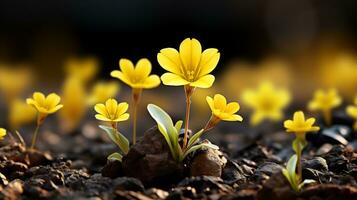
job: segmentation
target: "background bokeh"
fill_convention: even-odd
[[[204,124],[198,114],[208,117],[209,111],[204,97],[219,92],[231,99],[240,102],[242,90],[249,87],[256,87],[261,81],[270,80],[279,87],[290,89],[293,95],[293,108],[305,109],[307,99],[311,99],[314,89],[336,87],[345,99],[344,103],[350,103],[357,92],[357,65],[356,48],[357,20],[356,12],[357,2],[353,0],[268,0],[237,0],[217,1],[211,0],[179,1],[157,0],[153,1],[141,0],[112,0],[102,1],[90,0],[34,1],[2,0],[0,4],[0,61],[1,69],[19,69],[12,78],[7,72],[0,71],[0,81],[4,88],[0,100],[2,113],[8,113],[5,102],[12,96],[18,96],[24,99],[36,90],[57,92],[61,94],[66,75],[65,71],[69,59],[91,58],[96,60],[100,69],[94,80],[115,80],[121,87],[118,97],[121,101],[130,100],[128,87],[109,76],[110,71],[118,68],[118,59],[127,57],[135,62],[142,57],[148,57],[153,65],[153,72],[160,75],[165,71],[158,65],[156,56],[160,49],[167,47],[177,48],[182,40],[188,37],[197,38],[202,44],[204,49],[211,47],[217,48],[221,53],[221,59],[214,73],[218,79],[211,90],[198,90],[194,97],[194,106],[199,112],[193,112],[193,119],[201,120],[199,126]],[[182,118],[184,111],[184,100],[182,88],[173,88],[160,85],[160,88],[144,92],[144,96],[141,110],[143,114],[142,121],[149,116],[144,111],[146,103],[153,102]],[[2,126],[7,126],[7,114],[1,114],[0,121]],[[93,120],[93,115],[87,113],[86,118]],[[174,98],[182,99],[182,105],[176,102]],[[17,92],[26,86],[26,90]]]

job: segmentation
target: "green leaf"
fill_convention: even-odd
[[[187,146],[188,146],[189,149],[192,145],[196,144],[195,143],[201,136],[204,132],[204,129],[202,129],[196,133],[191,137],[190,138]]]
[[[109,160],[117,160],[121,162],[122,162],[122,157],[124,157],[120,154],[116,152],[111,154],[106,158]]]
[[[312,179],[305,179],[303,182],[298,185],[298,189],[301,190],[304,186],[309,184],[316,183],[316,181]]]
[[[177,131],[177,133],[179,133],[181,129],[183,122],[184,121],[180,120],[176,122],[175,127]]]
[[[165,132],[168,133],[173,130],[169,130],[173,128],[174,128],[173,122],[171,118],[164,110],[157,106],[153,104],[149,104],[147,107],[148,110],[153,119],[164,128],[166,129]]]
[[[181,159],[183,160],[186,156],[193,152],[197,151],[197,150],[206,148],[210,148],[218,150],[219,148],[219,147],[213,144],[209,143],[200,143],[202,144],[194,145],[186,150],[186,151],[183,155]]]
[[[149,104],[147,107],[148,110],[153,119],[157,122],[160,132],[161,132],[169,146],[172,155],[175,160],[179,160],[180,155],[182,154],[181,147],[179,146],[178,139],[179,134],[178,133],[178,129],[180,129],[182,125],[182,121],[178,121],[174,126],[171,118],[164,110],[157,106],[153,104]]]
[[[297,157],[297,156],[295,153],[289,160],[287,164],[287,168],[286,168],[288,172],[290,179],[290,183],[293,189],[296,191],[298,190],[298,186],[299,178],[296,173]]]
[[[121,150],[124,154],[127,154],[129,151],[129,142],[125,136],[115,129],[111,127],[100,125],[99,127],[107,133],[110,138]]]
[[[160,132],[164,137],[170,149],[172,155],[175,160],[177,159],[176,151],[175,150],[170,139],[169,135],[166,131],[166,130],[162,125],[158,124],[158,128]]]

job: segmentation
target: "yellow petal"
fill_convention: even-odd
[[[142,59],[141,59],[137,62],[135,70],[135,75],[140,77],[144,78],[148,77],[150,73],[152,68],[151,64],[149,60],[145,58],[144,58]]]
[[[186,70],[195,70],[198,65],[199,64],[202,51],[202,49],[201,45],[198,40],[194,39],[186,38],[180,45],[180,52],[179,52],[181,60]]]
[[[45,94],[43,94],[39,92],[35,92],[33,95],[33,97],[34,101],[35,101],[40,105],[44,105],[45,103],[45,99],[46,99],[44,95]]]
[[[129,106],[128,103],[124,102],[120,103],[119,103],[117,107],[117,115],[119,116],[126,112],[127,111]]]
[[[128,120],[130,115],[127,113],[124,114],[120,116],[120,117],[115,120],[117,122]]]
[[[284,121],[284,127],[288,129],[291,129],[293,125],[293,121],[291,120],[288,120]]]
[[[306,124],[309,126],[312,126],[315,122],[315,118],[310,118],[306,120]]]
[[[2,139],[6,134],[6,129],[2,128],[0,128],[0,138]]]
[[[209,106],[212,111],[216,108],[214,108],[214,103],[212,98],[208,96],[207,95],[206,100]]]
[[[146,78],[143,84],[144,84],[144,87],[142,87],[148,89],[153,88],[159,86],[161,81],[160,80],[159,76],[155,75],[151,75],[147,78]]]
[[[51,114],[49,113],[55,113],[56,112],[64,106],[60,104],[61,105],[58,105],[54,107],[47,111],[47,113]]]
[[[95,117],[97,119],[103,121],[113,121],[104,116],[100,114],[96,114]]]
[[[125,74],[130,77],[131,76],[134,74],[134,66],[132,62],[130,60],[126,59],[122,58],[124,59],[120,59],[119,64],[121,70],[123,74]]]
[[[263,113],[259,112],[254,112],[250,119],[250,123],[253,125],[256,125],[260,123],[264,118],[264,117]]]
[[[354,118],[357,118],[357,107],[353,106],[348,106],[346,110],[347,114]]]
[[[218,49],[212,48],[210,48],[203,51],[199,65],[200,71],[199,76],[203,76],[212,72],[217,65],[220,58],[220,53],[218,53]]]
[[[114,99],[108,99],[106,102],[105,106],[106,106],[107,111],[110,116],[114,116],[116,114],[117,110],[117,101]]]
[[[130,79],[127,75],[122,73],[122,72],[118,70],[113,70],[115,71],[112,71],[110,75],[113,77],[117,78],[125,83],[130,86],[132,86],[133,85]]]
[[[301,123],[305,122],[305,120],[304,113],[302,111],[298,111],[294,113],[293,120],[296,122]]]
[[[176,86],[186,85],[190,83],[191,82],[189,82],[181,77],[181,76],[171,73],[164,73],[161,77],[161,79],[163,83],[163,84],[167,85]]]
[[[236,102],[230,102],[232,103],[228,103],[225,110],[227,113],[233,114],[237,112],[238,110],[239,112],[240,107],[238,103]]]
[[[190,86],[194,87],[203,88],[210,88],[212,85],[215,79],[216,78],[212,75],[206,75],[202,77],[201,78],[194,82],[190,83]]]
[[[106,116],[107,114],[106,108],[104,104],[100,103],[101,104],[96,104],[94,108],[96,112],[102,115]]]
[[[182,73],[181,69],[182,65],[180,60],[180,56],[177,50],[173,48],[165,48],[160,51],[157,56],[157,59],[161,67],[170,72],[175,74],[182,75]]]
[[[220,109],[218,110],[224,111],[226,106],[226,99],[223,95],[219,94],[216,94],[214,97],[214,108],[216,109]]]
[[[312,126],[314,127],[311,127],[309,131],[317,131],[321,129],[317,126]]]
[[[46,98],[46,104],[50,107],[48,108],[52,108],[54,107],[59,103],[61,98],[56,94],[54,93],[49,94]]]
[[[242,116],[235,114],[233,115],[228,116],[230,117],[223,119],[226,121],[241,121],[239,122],[243,121],[243,120]]]

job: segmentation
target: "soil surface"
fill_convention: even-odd
[[[247,137],[242,134],[222,134],[221,139],[211,141],[220,146],[220,150],[202,150],[188,156],[184,163],[178,164],[172,160],[168,148],[162,136],[155,127],[148,130],[123,159],[123,163],[116,161],[107,161],[106,156],[118,150],[103,134],[94,134],[87,128],[69,135],[59,136],[53,133],[42,133],[39,148],[47,151],[27,149],[22,143],[15,139],[6,139],[0,148],[0,171],[3,175],[0,184],[0,199],[12,200],[23,199],[121,199],[136,200],[167,199],[171,200],[192,199],[232,200],[237,199],[270,199],[274,200],[301,199],[357,199],[357,146],[356,133],[352,132],[349,125],[343,124],[323,129],[310,139],[309,144],[303,153],[303,179],[314,179],[318,183],[305,186],[300,193],[293,192],[281,172],[288,159],[293,153],[290,146],[293,136],[280,131],[256,131],[254,137]]]

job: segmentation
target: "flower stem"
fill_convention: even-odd
[[[327,126],[330,126],[332,121],[331,111],[329,110],[324,110],[323,113],[324,119]]]
[[[184,88],[185,90],[186,102],[186,106],[185,123],[184,137],[183,142],[183,150],[185,150],[187,145],[188,136],[189,122],[190,113],[191,97],[193,93],[195,88],[190,86],[185,86]]]
[[[132,92],[133,109],[133,144],[137,143],[136,142],[137,123],[137,109],[141,94],[142,89],[133,89]]]
[[[44,121],[47,115],[45,114],[38,113],[37,122],[36,128],[33,135],[31,145],[31,147],[29,148],[33,149],[35,148],[35,144],[37,139],[38,132],[40,127]]]
[[[35,147],[35,145],[39,129],[40,126],[41,125],[37,123],[37,125],[32,138],[31,147],[29,148],[34,149]]]
[[[204,132],[207,132],[215,127],[220,120],[220,119],[215,116],[211,115],[210,119],[209,120],[206,124],[204,128]]]

